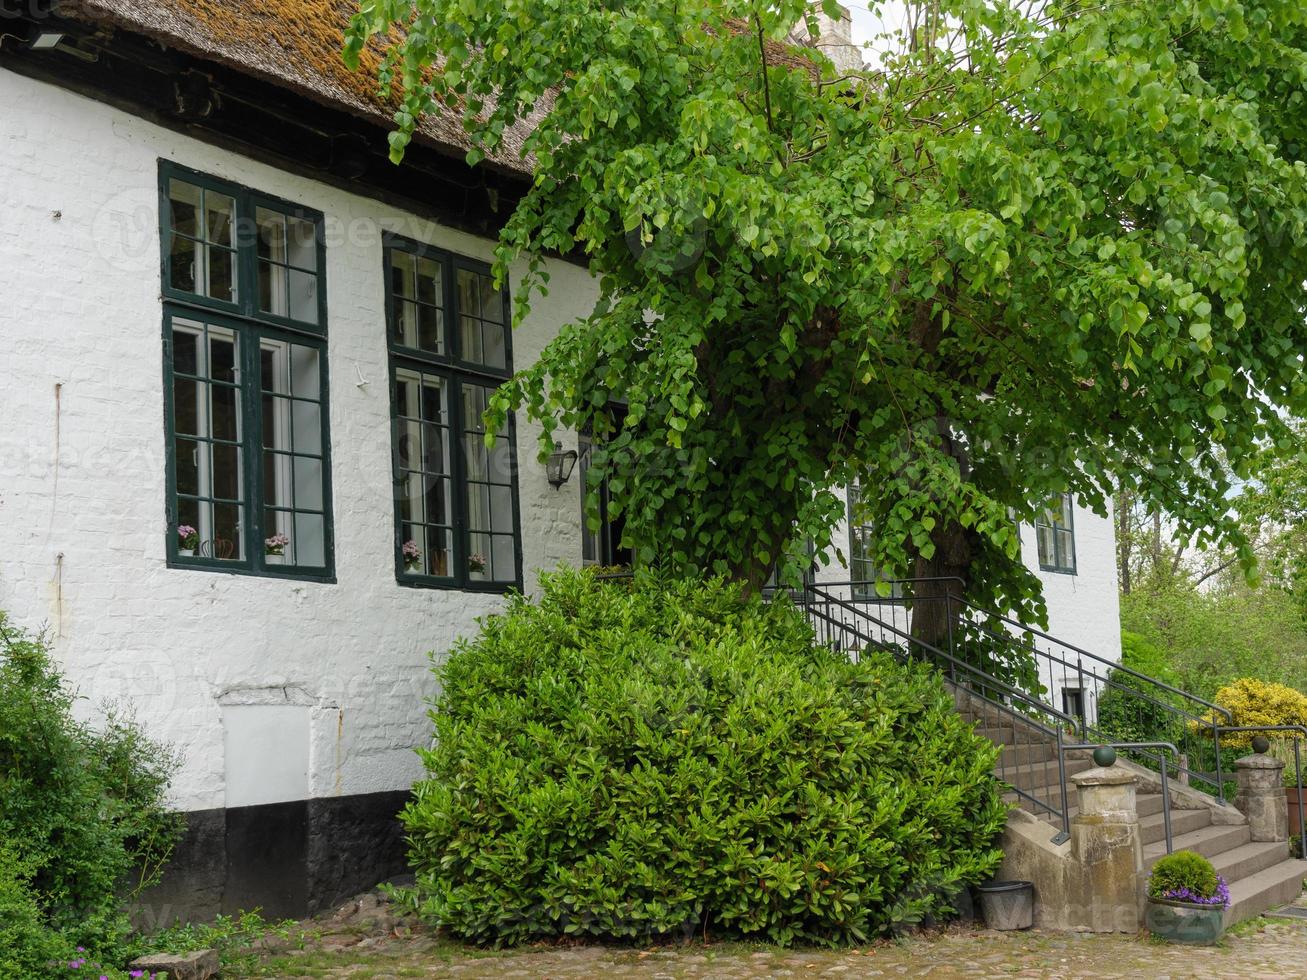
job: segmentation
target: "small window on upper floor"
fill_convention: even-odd
[[[1076,554],[1075,550],[1072,495],[1064,493],[1057,498],[1035,522],[1038,557],[1041,570],[1065,574],[1076,574]]]

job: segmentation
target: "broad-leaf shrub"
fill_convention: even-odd
[[[959,891],[993,873],[1000,856],[994,845],[1006,817],[991,771],[998,751],[963,722],[937,674],[924,665],[901,666],[882,654],[860,662],[815,646],[804,617],[787,603],[745,599],[729,582],[636,580],[634,585],[598,582],[591,574],[566,570],[542,576],[539,600],[512,598],[505,614],[484,620],[479,637],[459,644],[439,671],[443,687],[434,707],[435,747],[421,752],[428,773],[404,813],[423,914],[465,940],[504,944],[560,935],[644,938],[692,932],[794,941],[858,941],[949,912]]]
[[[112,961],[125,952],[130,931],[125,908],[127,897],[156,880],[180,830],[180,818],[164,806],[165,789],[176,762],[171,751],[150,741],[131,719],[109,713],[93,726],[79,722],[72,714],[74,695],[64,682],[43,640],[11,627],[0,612],[0,838],[7,850],[0,858],[0,886],[7,911],[0,912],[0,930],[10,925],[24,936],[57,935],[65,947]],[[45,956],[45,945],[34,937],[28,955]],[[28,911],[38,908],[41,930],[32,931]]]
[[[1214,702],[1232,713],[1232,726],[1241,727],[1259,725],[1275,726],[1288,725],[1307,726],[1307,695],[1280,683],[1263,681],[1245,677],[1223,686],[1217,691]],[[1247,748],[1256,732],[1235,732],[1221,735],[1222,744],[1234,748]],[[1267,731],[1266,735],[1272,739],[1292,737],[1290,733]]]
[[[1147,887],[1148,896],[1155,899],[1175,900],[1199,904],[1227,906],[1229,902],[1228,886],[1222,877],[1217,874],[1213,865],[1207,858],[1193,851],[1181,850],[1165,856],[1157,861],[1152,870]]]

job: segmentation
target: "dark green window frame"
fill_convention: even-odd
[[[1074,531],[1074,506],[1071,494],[1063,493],[1036,519],[1034,525],[1040,570],[1061,574],[1076,575],[1077,571]]]
[[[486,264],[394,234],[384,238],[384,263],[387,344],[389,353],[392,431],[392,484],[394,503],[394,548],[396,580],[405,586],[499,593],[522,588],[522,540],[517,466],[515,421],[511,415],[499,440],[507,457],[509,484],[495,484],[498,489],[508,488],[511,511],[511,533],[514,555],[512,580],[475,580],[468,565],[472,535],[488,533],[470,530],[468,501],[469,471],[464,451],[465,440],[482,427],[480,418],[465,418],[464,388],[494,389],[512,376],[511,309],[507,290],[499,290],[500,316],[504,329],[504,367],[498,368],[464,359],[462,348],[462,317],[457,279],[460,270],[486,277],[492,272]],[[405,480],[420,471],[408,462],[412,451],[402,442],[414,424],[424,431],[430,428],[443,428],[448,457],[443,464],[448,471],[432,471],[427,476],[449,481],[446,502],[449,523],[421,521],[423,528],[437,528],[449,532],[448,575],[409,569],[403,553],[406,523],[403,510]],[[443,343],[440,352],[398,343],[400,304],[413,305],[410,298],[396,296],[391,275],[397,253],[437,264],[441,277],[440,295],[424,306],[443,317]],[[438,423],[402,414],[399,393],[399,373],[438,380],[445,386],[444,418]],[[424,461],[428,454],[424,445],[418,452]],[[419,550],[430,550],[425,539]],[[430,557],[418,560],[425,568]],[[501,532],[493,536],[509,537],[508,532]],[[487,472],[493,467],[487,455]]]
[[[865,556],[866,539],[874,535],[874,526],[859,522],[856,512],[860,501],[860,486],[854,483],[847,490],[847,520],[849,535],[849,565],[852,596],[856,599],[881,599],[874,583],[887,579],[884,570],[875,565],[873,559]],[[888,598],[902,598],[902,584],[894,582]]]
[[[167,514],[167,563],[171,567],[326,582],[335,582],[329,418],[330,410],[326,333],[325,266],[323,214],[160,160],[160,227],[162,258]],[[233,227],[230,236],[237,295],[233,303],[175,288],[170,277],[174,234],[170,184],[174,178],[234,201]],[[315,322],[299,321],[260,310],[256,288],[258,245],[252,230],[256,210],[260,206],[313,223],[317,298]],[[234,557],[200,553],[182,555],[177,532],[184,504],[240,507],[238,540],[230,542]],[[224,438],[215,433],[211,416],[205,434],[178,433],[178,383],[232,392],[239,434]],[[211,476],[207,488],[201,480],[198,495],[179,493],[178,446],[192,443],[210,453],[221,447],[238,457],[235,498],[220,497]],[[174,327],[188,334],[200,328],[206,341],[210,331],[235,338],[234,380],[215,379],[210,363],[203,373],[191,374],[176,371]],[[262,370],[265,343],[282,347],[291,358],[295,349],[313,352],[318,365],[303,378],[314,379],[312,392],[264,390]],[[321,524],[322,563],[284,564],[285,559],[265,554],[264,540],[276,532],[273,521],[289,522],[296,529],[300,520]],[[302,469],[312,475],[312,505],[302,503],[296,490]],[[289,503],[265,492],[270,481],[290,488]],[[272,427],[293,432],[290,445],[274,443]],[[268,421],[264,419],[265,401],[286,418]],[[312,432],[312,448],[304,450],[298,441]],[[319,418],[316,425],[301,422],[315,410]],[[320,477],[321,500],[315,499]],[[298,546],[292,533],[292,554]]]

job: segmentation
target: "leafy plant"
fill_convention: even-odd
[[[222,972],[244,973],[253,969],[259,961],[261,953],[257,946],[264,939],[275,938],[287,944],[303,943],[305,933],[297,933],[295,920],[270,921],[264,918],[259,909],[240,912],[233,916],[219,915],[210,923],[180,923],[137,940],[134,956],[149,952],[184,953],[211,948],[218,952]]]
[[[781,600],[766,605],[725,580],[672,580],[641,572],[633,582],[604,583],[591,573],[564,570],[542,576],[538,601],[513,596],[504,615],[486,618],[476,639],[459,644],[439,671],[442,691],[432,710],[434,747],[420,751],[427,773],[404,812],[422,916],[468,941],[513,944],[539,937],[580,936],[635,939],[700,932],[790,941],[857,941],[950,912],[956,895],[995,870],[1000,856],[994,845],[1007,813],[991,774],[998,750],[963,722],[937,673],[923,665],[901,666],[882,653],[857,662],[815,645],[803,615]]]
[[[12,897],[29,891],[43,929],[66,945],[111,962],[125,947],[130,931],[125,909],[127,899],[156,880],[181,829],[180,817],[165,806],[164,793],[177,759],[170,750],[149,740],[129,716],[108,709],[96,728],[78,721],[71,714],[74,696],[64,683],[42,637],[13,628],[0,613],[0,839],[7,847],[5,886]],[[44,956],[44,946],[38,943],[33,955]]]
[[[805,540],[825,559],[844,508],[832,488],[860,483],[873,565],[893,575],[958,576],[984,605],[1040,617],[1039,581],[1021,565],[1018,528],[1066,490],[1102,513],[1118,479],[1202,546],[1221,539],[1246,570],[1255,557],[1229,501],[1259,447],[1295,443],[1285,417],[1307,414],[1300,353],[1307,345],[1301,286],[1307,261],[1307,174],[1301,150],[1307,102],[1297,97],[1307,37],[1307,6],[1279,1],[1047,4],[910,0],[903,28],[880,40],[875,70],[845,71],[791,38],[817,30],[813,5],[802,0],[597,3],[562,0],[522,9],[493,0],[363,0],[346,36],[345,60],[356,68],[367,44],[386,50],[378,78],[397,104],[390,150],[398,160],[426,115],[463,123],[474,164],[491,155],[529,159],[534,178],[501,232],[497,275],[529,270],[514,294],[518,319],[547,284],[543,255],[586,255],[602,296],[590,315],[564,327],[539,360],[501,388],[487,417],[491,436],[519,409],[541,424],[541,454],[550,452],[557,427],[594,432],[589,506],[606,478],[629,546],[672,569],[720,571],[759,586],[778,563],[795,579],[808,563]]]
[[[1261,725],[1273,726],[1288,725],[1307,726],[1307,695],[1281,684],[1249,678],[1241,678],[1221,688],[1216,694],[1215,703],[1232,711],[1232,725],[1238,727]],[[1222,743],[1234,748],[1247,748],[1256,732],[1234,732],[1222,735]],[[1285,734],[1268,731],[1266,735],[1272,739],[1283,739]]]
[[[1156,899],[1184,901],[1196,904],[1227,906],[1229,902],[1229,892],[1225,880],[1217,874],[1211,862],[1205,857],[1193,851],[1181,850],[1159,859],[1152,869],[1147,888],[1149,897]]]

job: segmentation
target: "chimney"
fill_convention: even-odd
[[[847,72],[863,70],[864,66],[861,49],[853,43],[851,16],[847,8],[841,6],[839,19],[830,18],[821,8],[817,3],[816,18],[821,35],[810,42],[828,56],[839,70]]]

